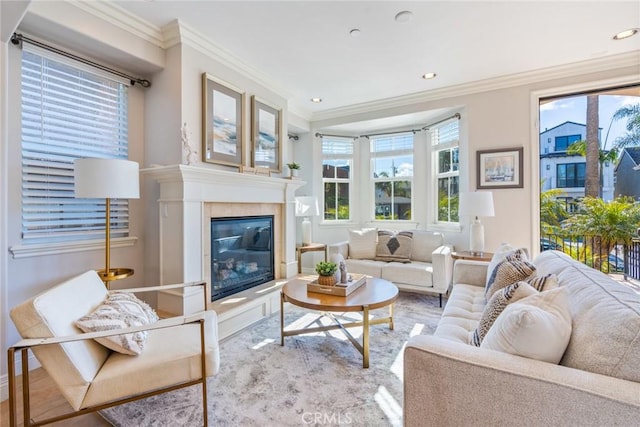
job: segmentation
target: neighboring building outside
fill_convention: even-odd
[[[586,125],[568,121],[540,133],[540,175],[542,192],[553,189],[560,189],[564,194],[558,199],[566,199],[567,207],[572,210],[574,200],[585,196],[586,158],[580,155],[568,155],[566,151],[572,143],[586,139]],[[602,174],[603,183],[602,188],[602,198],[606,201],[612,200],[614,196],[614,168],[611,162],[604,162]],[[598,133],[601,140],[601,128]]]
[[[633,168],[640,168],[640,147],[626,147],[622,151],[615,169],[615,196],[628,196],[633,197],[636,201],[640,201],[640,170]]]

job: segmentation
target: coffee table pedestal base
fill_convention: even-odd
[[[343,323],[330,312],[321,312],[322,316],[328,317],[336,324],[318,327],[312,327],[294,330],[284,331],[284,304],[286,302],[286,296],[281,292],[280,316],[281,330],[281,346],[284,346],[284,338],[287,336],[293,336],[303,334],[328,331],[340,329],[360,353],[363,357],[363,368],[369,368],[369,330],[371,325],[384,324],[388,324],[391,331],[394,327],[393,322],[393,302],[389,307],[389,317],[370,319],[369,306],[362,306],[362,311],[363,321]],[[361,344],[346,328],[363,327],[363,337]]]

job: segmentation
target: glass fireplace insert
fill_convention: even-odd
[[[274,273],[273,216],[246,216],[238,217],[211,218],[211,273],[212,301],[270,281],[274,279]]]

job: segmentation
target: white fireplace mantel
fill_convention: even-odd
[[[161,184],[161,199],[168,200],[174,200],[178,198],[189,201],[253,203],[286,203],[293,200],[295,191],[307,183],[303,181],[215,169],[209,167],[184,165],[173,165],[142,169],[141,173],[154,179]]]
[[[160,269],[160,282],[164,284],[205,280],[206,264],[209,260],[210,252],[210,238],[207,234],[208,229],[205,223],[211,219],[205,217],[205,203],[248,203],[283,204],[281,262],[276,274],[276,278],[286,278],[294,276],[297,272],[295,248],[295,234],[296,226],[294,213],[295,191],[306,183],[302,181],[215,169],[207,165],[197,166],[179,164],[149,168],[141,170],[142,176],[151,178],[160,185],[160,196],[158,202],[159,213]]]

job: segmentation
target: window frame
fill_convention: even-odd
[[[321,218],[321,222],[331,224],[348,223],[352,221],[353,215],[353,207],[351,203],[351,195],[354,187],[355,139],[349,137],[331,136],[321,135],[321,166],[320,171],[322,187]],[[345,160],[350,173],[348,178],[340,178],[334,173],[334,177],[324,177],[325,160],[337,162]],[[334,218],[327,218],[326,205],[326,184],[335,184],[335,196],[336,202]],[[349,213],[349,218],[339,218],[340,202],[340,186],[347,185],[349,195],[347,198],[347,205]],[[350,152],[341,153],[339,152],[325,152],[325,139],[329,142],[331,140],[345,144],[350,143]],[[335,172],[339,169],[336,165],[333,172]]]
[[[397,133],[370,137],[369,151],[370,167],[370,191],[372,203],[370,213],[372,217],[373,221],[379,221],[385,223],[393,221],[398,222],[410,222],[414,221],[414,177],[413,168],[415,164],[415,132],[402,132]],[[411,176],[398,176],[393,173],[393,176],[385,177],[386,176],[375,177],[375,163],[377,159],[391,159],[393,164],[393,159],[407,157],[411,157]],[[409,208],[410,218],[394,218],[395,212],[396,200],[395,191],[396,183],[409,181],[411,195],[410,199]],[[391,218],[377,218],[376,183],[389,182],[391,186],[390,204],[392,213]],[[388,138],[392,138],[391,145],[393,145],[393,139],[399,136],[403,138],[410,135],[411,137],[411,148],[403,148],[375,151],[375,145],[377,140],[383,140]]]
[[[562,163],[556,164],[556,188],[584,188],[586,179],[586,162],[573,162],[571,163]],[[564,177],[565,185],[560,185],[560,170],[561,166],[565,172]],[[567,172],[568,167],[574,167],[574,172],[570,182],[569,180]],[[582,166],[582,185],[567,185],[568,182],[579,184],[580,182],[580,166]]]
[[[431,151],[433,172],[432,177],[433,181],[432,186],[432,192],[431,205],[433,206],[431,214],[433,219],[431,223],[437,227],[450,228],[460,226],[460,219],[458,215],[458,221],[443,221],[439,219],[439,206],[440,202],[439,193],[439,183],[440,179],[458,178],[458,188],[457,201],[459,201],[460,187],[460,164],[461,160],[460,151],[460,119],[456,117],[444,121],[429,128],[429,146]],[[450,168],[448,171],[440,172],[440,153],[444,151],[449,151],[452,156],[454,151],[457,151],[457,169]],[[439,137],[434,136],[436,132],[452,123],[456,123],[457,127],[455,134],[455,138],[439,143]],[[451,206],[450,204],[448,216],[451,218]],[[451,160],[451,166],[455,165],[455,161]]]
[[[93,211],[101,216],[101,227],[87,233],[82,232],[78,235],[56,235],[62,227],[55,225],[44,235],[35,237],[24,236],[24,201],[26,197],[24,180],[31,176],[24,170],[25,136],[22,130],[24,125],[23,114],[19,112],[16,117],[17,134],[20,141],[13,155],[22,166],[15,176],[16,180],[21,182],[21,188],[15,193],[20,203],[20,230],[16,233],[20,243],[12,246],[8,249],[15,259],[36,256],[78,252],[104,248],[104,199],[83,199],[94,206]],[[21,51],[15,56],[16,62],[15,68],[19,86],[23,87],[23,73],[29,72],[29,64],[23,63],[25,56],[32,61],[43,61],[41,67],[47,67],[53,70],[73,69],[74,74],[69,80],[78,79],[78,76],[92,75],[89,82],[110,80],[113,93],[117,93],[117,127],[111,128],[111,132],[124,129],[124,135],[119,138],[121,146],[123,141],[126,155],[114,158],[129,158],[129,109],[131,100],[128,94],[129,82],[123,79],[73,60],[31,45],[24,45]],[[125,247],[134,245],[137,239],[130,231],[131,217],[130,207],[127,200],[120,204],[125,206],[126,226],[116,230],[111,242],[113,247]],[[64,186],[73,188],[73,159],[84,157],[101,157],[85,151],[76,156],[68,155],[71,167],[67,166],[66,176]],[[16,93],[21,105],[25,100],[23,91],[19,89]],[[38,81],[49,81],[46,73],[35,75]],[[82,84],[72,84],[58,91],[62,93],[69,88],[82,87]],[[32,143],[31,146],[46,145],[40,142]],[[89,146],[83,138],[81,144]],[[53,65],[46,64],[47,61],[54,61]],[[43,104],[50,101],[39,99]],[[38,118],[30,123],[41,122]],[[35,68],[41,73],[44,68]],[[102,212],[97,208],[102,204]],[[70,133],[72,140],[75,133]],[[113,148],[108,148],[110,153]]]
[[[571,144],[572,144],[578,141],[582,140],[582,135],[578,134],[572,134],[570,135],[560,135],[555,137],[554,142],[554,148],[555,152],[566,152]],[[563,149],[559,149],[558,141],[560,140],[562,139],[566,140],[566,144]]]

